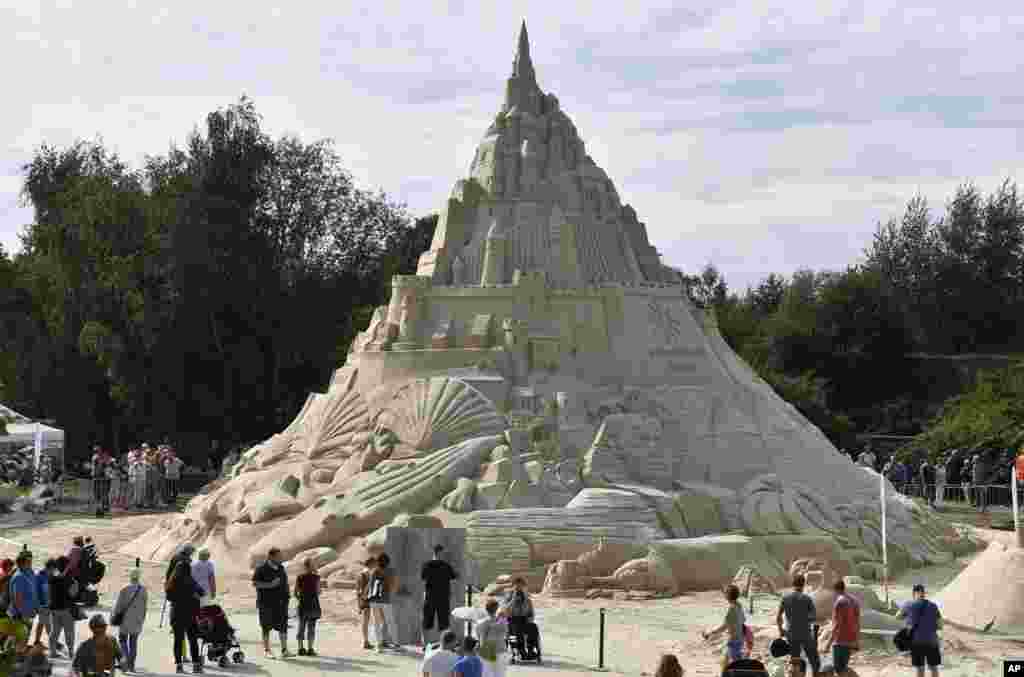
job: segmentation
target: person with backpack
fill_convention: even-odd
[[[39,606],[35,631],[34,644],[41,644],[42,632],[46,629],[48,640],[52,633],[52,624],[50,610],[49,578],[56,567],[55,559],[49,559],[45,564],[36,574],[36,589]]]
[[[200,608],[200,598],[203,591],[191,575],[191,556],[195,549],[189,546],[181,551],[174,562],[172,570],[165,583],[165,591],[167,599],[171,604],[170,623],[173,633],[173,650],[177,674],[184,674],[183,661],[183,643],[187,636],[194,674],[203,674],[202,656],[198,647],[198,630],[196,618]]]
[[[393,615],[392,596],[397,591],[398,583],[398,576],[390,565],[390,558],[386,553],[382,553],[377,558],[375,567],[370,575],[367,598],[370,604],[375,637],[377,644],[376,651],[381,654],[385,648],[396,648],[397,644],[384,638],[396,629]],[[385,634],[385,626],[389,632]]]
[[[373,648],[369,641],[369,625],[371,613],[370,604],[368,600],[369,586],[373,568],[376,566],[376,557],[367,558],[363,563],[363,568],[357,577],[356,588],[356,598],[358,611],[361,618],[361,629],[363,640],[363,649],[368,650]]]
[[[910,626],[910,644],[911,662],[919,677],[924,677],[926,663],[933,677],[938,677],[942,659],[938,632],[943,626],[942,616],[936,604],[926,598],[924,584],[915,584],[912,590],[915,599],[900,610],[900,617],[905,618]]]
[[[820,659],[817,648],[817,641],[812,626],[816,618],[816,611],[813,599],[804,592],[805,578],[804,574],[798,574],[793,577],[793,590],[785,595],[782,599],[777,613],[776,622],[781,636],[785,636],[789,643],[791,659],[800,659],[802,652],[806,654],[814,675],[818,675],[820,671]],[[786,624],[784,629],[783,618]]]

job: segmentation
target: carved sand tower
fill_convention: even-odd
[[[224,482],[192,500],[183,515],[168,518],[125,550],[148,559],[166,557],[184,541],[208,545],[223,567],[247,568],[273,543],[289,558],[311,555],[335,562],[320,569],[325,576],[346,576],[380,528],[426,514],[421,523],[463,527],[479,584],[505,573],[522,573],[540,585],[550,564],[598,582],[668,591],[728,584],[739,567],[750,564],[778,586],[795,557],[821,558],[834,571],[872,575],[881,565],[877,475],[854,465],[725,345],[712,316],[688,302],[677,271],[663,264],[634,208],[622,202],[614,183],[586,152],[585,143],[557,98],[539,87],[524,22],[503,101],[476,148],[468,175],[457,181],[442,210],[431,246],[419,259],[417,274],[394,277],[390,302],[377,310],[324,393],[313,393],[289,427],[249,451]],[[894,496],[887,511],[889,558],[895,569],[949,560],[959,537],[927,510]]]

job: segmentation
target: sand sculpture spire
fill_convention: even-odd
[[[518,40],[517,50],[513,66],[513,76],[531,80],[535,80],[535,73],[530,55],[529,40],[525,19],[522,22]]]

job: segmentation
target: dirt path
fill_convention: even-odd
[[[599,608],[607,607],[604,663],[611,676],[652,674],[660,653],[676,653],[690,675],[716,676],[718,648],[702,642],[699,631],[719,624],[723,609],[719,593],[705,592],[665,600],[639,601],[535,599],[547,658],[544,666],[513,666],[508,674],[523,677],[546,675],[569,677],[588,674],[598,661]],[[247,577],[228,577],[221,581],[221,603],[241,633],[249,664],[228,669],[224,674],[255,673],[292,677],[350,671],[387,677],[416,674],[418,659],[413,653],[378,655],[362,651],[351,591],[328,590],[323,599],[324,617],[320,645],[321,659],[298,659],[285,663],[262,659],[254,615],[255,596]],[[99,519],[84,515],[60,515],[37,525],[0,521],[0,557],[13,557],[24,542],[38,559],[63,553],[75,535],[92,535],[109,570],[99,588],[102,612],[125,583],[134,558],[118,554],[117,549],[163,517],[153,514]],[[957,677],[984,677],[1002,675],[1002,658],[1024,655],[1023,643],[982,637],[955,629],[945,630],[945,674]],[[165,628],[158,628],[165,562],[141,562],[143,582],[152,593],[144,640],[144,657],[140,662],[152,674],[169,674],[172,663]],[[863,677],[884,677],[912,674],[907,657],[892,654],[886,639],[856,654],[853,665]],[[968,564],[966,559],[948,565],[909,572],[892,584],[889,597],[898,601],[910,599],[910,586],[920,581],[936,592]],[[773,628],[777,598],[757,596],[750,620],[756,631],[755,654],[767,656],[767,643],[776,636]],[[1005,531],[982,534],[998,540],[1007,537]],[[64,674],[65,664],[58,663],[58,674]]]

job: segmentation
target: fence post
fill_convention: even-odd
[[[604,657],[605,625],[606,608],[599,608],[599,631],[598,654],[598,670],[604,670]]]
[[[471,609],[472,605],[473,590],[472,585],[467,583],[466,588],[466,606]],[[472,621],[468,620],[466,622],[466,637],[472,637],[472,633],[473,625]]]

